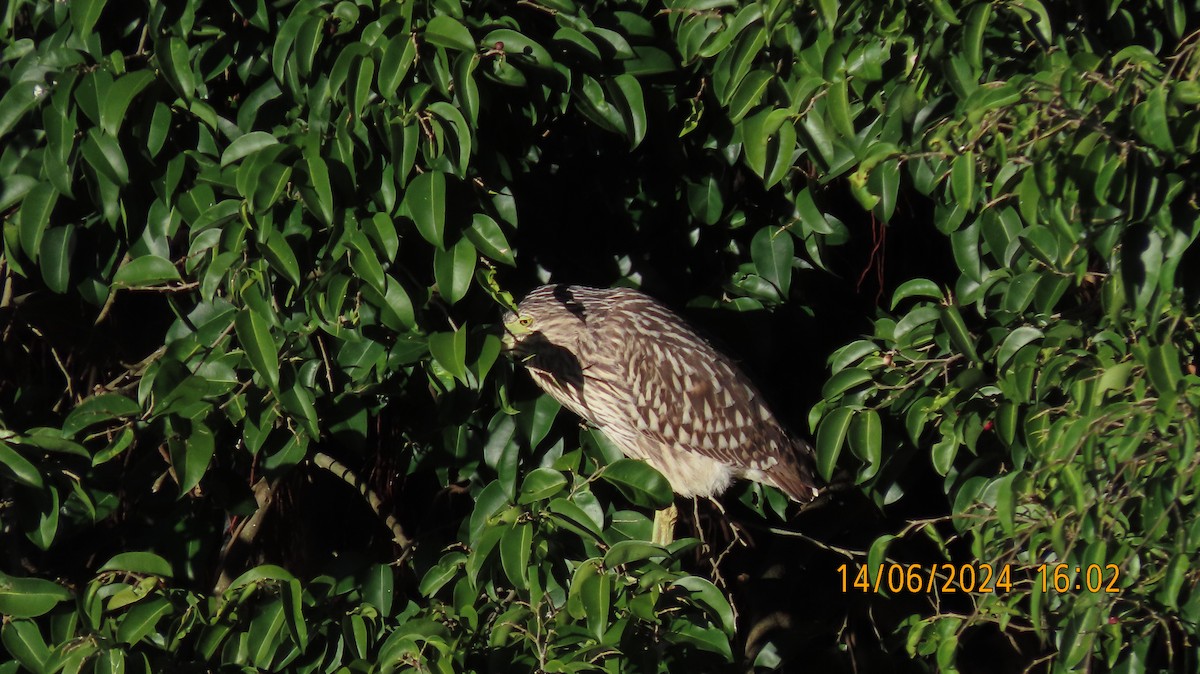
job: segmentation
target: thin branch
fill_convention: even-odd
[[[341,479],[356,489],[365,499],[371,508],[393,535],[393,540],[397,545],[406,550],[413,545],[413,541],[407,537],[402,526],[394,516],[383,511],[382,500],[373,490],[352,471],[346,466],[327,454],[320,452],[315,452],[311,459],[312,463],[318,467],[328,471]]]
[[[236,549],[242,557],[261,530],[260,526],[272,502],[279,481],[262,478],[255,484],[253,491],[258,507],[252,516],[241,521],[237,526],[231,539],[222,552],[218,565],[220,573],[213,591],[213,595],[221,595],[230,585],[234,577],[230,570],[231,564],[226,564],[230,554]]]

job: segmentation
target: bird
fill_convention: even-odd
[[[509,355],[522,364],[538,387],[604,434],[629,458],[644,460],[661,473],[677,496],[716,499],[737,477],[777,487],[796,503],[809,503],[819,495],[810,444],[789,434],[771,411],[760,392],[733,359],[717,350],[679,316],[647,294],[628,288],[599,288],[558,283],[537,287],[504,316],[504,346]],[[669,542],[675,511],[656,513],[654,542]]]

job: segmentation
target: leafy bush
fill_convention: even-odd
[[[1195,1],[1076,3],[1006,2],[599,2],[148,2],[13,0],[4,9],[0,66],[0,277],[0,516],[6,557],[0,579],[0,641],[12,659],[0,672],[250,669],[302,671],[667,671],[817,663],[843,668],[883,653],[944,671],[1013,660],[1017,669],[1195,670],[1200,659],[1200,541],[1195,256],[1200,87]],[[790,521],[817,543],[779,551],[766,533],[727,559],[702,513],[691,536],[665,548],[648,544],[651,510],[666,503],[663,478],[576,423],[503,364],[495,323],[510,294],[548,279],[641,286],[683,308],[757,366],[793,426],[808,418],[833,500]],[[1004,591],[887,593],[833,592],[836,565],[920,564],[928,571],[941,562],[1009,568]],[[779,492],[743,485],[726,504],[758,527],[787,508]],[[366,493],[376,510],[399,514],[390,531],[332,471]],[[778,558],[790,584],[771,585]]]

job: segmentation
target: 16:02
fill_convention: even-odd
[[[1045,564],[1036,567],[1043,593],[1051,591],[1061,593],[1084,590],[1095,593],[1119,593],[1121,589],[1118,585],[1120,570],[1118,564],[1088,564],[1084,566],[1073,566],[1063,563],[1053,565]]]

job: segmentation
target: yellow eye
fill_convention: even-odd
[[[527,315],[519,317],[518,321],[520,325],[526,328],[531,328],[534,322],[533,317]]]

